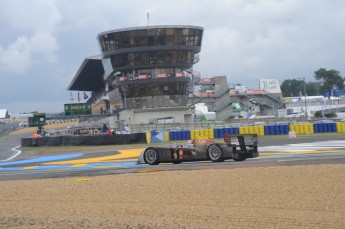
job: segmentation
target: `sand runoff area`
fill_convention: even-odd
[[[315,165],[224,169],[209,169],[189,171],[163,171],[143,173],[122,174],[82,178],[66,178],[14,181],[0,181],[1,192],[0,199],[0,228],[345,228],[345,164],[331,165],[325,165]]]

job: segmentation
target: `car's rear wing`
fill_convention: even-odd
[[[248,152],[257,153],[258,151],[257,147],[258,141],[258,135],[256,134],[224,134],[224,140],[227,145],[233,148],[233,153],[250,153]]]
[[[232,146],[234,142],[238,141],[239,145],[257,145],[258,143],[258,135],[256,134],[224,134],[224,141],[228,146]],[[248,139],[251,143],[247,144],[249,143],[246,144],[247,141],[248,143]]]

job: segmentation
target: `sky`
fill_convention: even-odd
[[[125,1],[109,0],[0,0],[0,109],[6,109],[13,114],[36,111],[41,112],[63,112],[63,104],[72,102],[67,88],[86,57],[101,54],[96,38],[99,33],[109,30],[151,25],[191,25],[204,27],[204,32],[200,56],[200,60],[194,67],[204,77],[226,75],[229,84],[239,83],[254,89],[259,89],[259,79],[278,79],[280,83],[287,79],[295,79],[305,77],[307,82],[314,81],[314,72],[320,68],[335,69],[345,76],[345,0],[219,0],[215,1],[199,0],[176,0],[172,1],[152,0],[129,0]],[[77,92],[73,92],[74,99],[76,100]],[[149,12],[149,23],[146,17]]]

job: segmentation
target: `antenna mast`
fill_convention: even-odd
[[[147,11],[147,25],[149,26],[150,25],[149,20],[149,13]]]

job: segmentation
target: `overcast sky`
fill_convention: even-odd
[[[150,16],[150,25],[192,25],[204,27],[200,61],[194,68],[204,76],[226,75],[229,83],[239,83],[258,90],[259,78],[279,79],[280,83],[286,79],[306,77],[307,81],[314,81],[314,72],[320,68],[340,70],[341,75],[345,77],[345,0],[220,0],[214,1],[204,0],[175,0],[171,1],[157,0],[138,0],[134,1],[98,0],[0,0],[0,109],[8,109],[10,113],[29,112],[36,110],[40,112],[63,112],[63,103],[71,103],[70,96],[67,88],[85,57],[101,54],[96,38],[99,33],[109,30],[147,25],[147,12]]]

